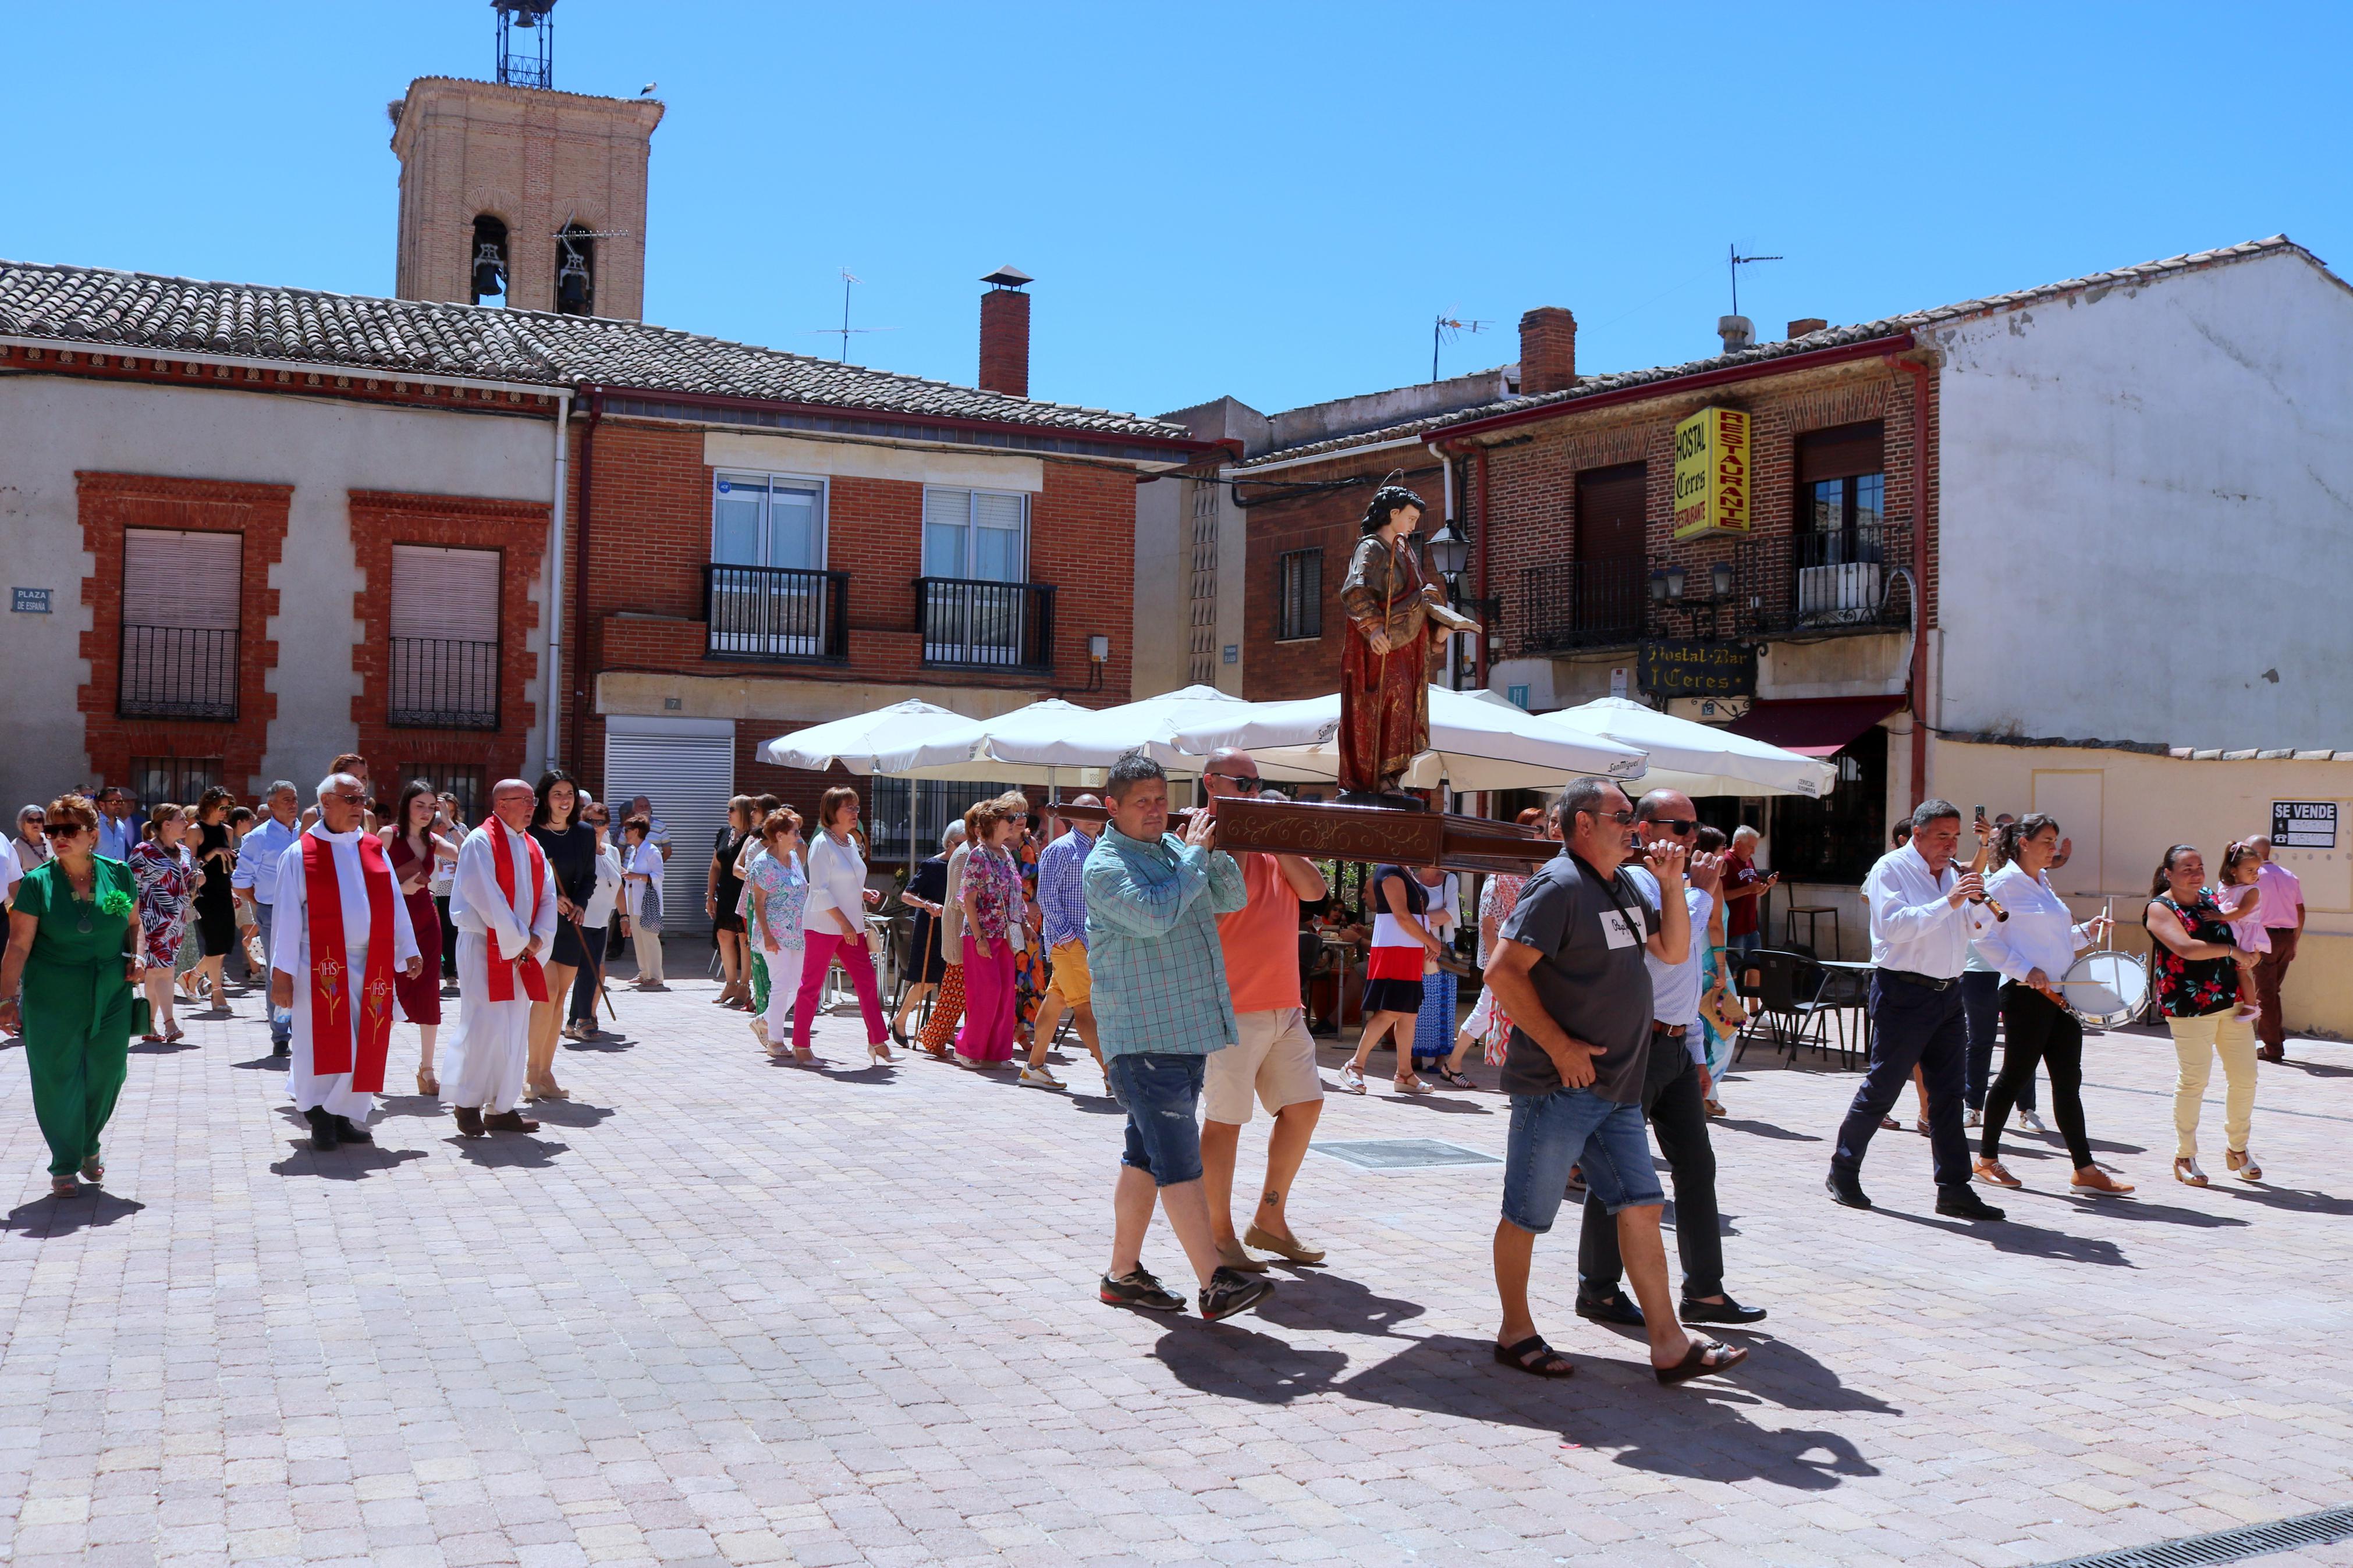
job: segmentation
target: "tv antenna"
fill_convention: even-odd
[[[1740,266],[1762,262],[1778,261],[1786,258],[1777,255],[1740,255],[1736,245],[1729,245],[1727,248],[1732,296],[1732,314],[1737,317],[1740,313],[1737,298],[1737,269]]]
[[[1439,355],[1440,344],[1464,333],[1479,333],[1493,323],[1488,321],[1457,319],[1443,312],[1435,318],[1433,327],[1431,384],[1439,380]]]
[[[845,267],[839,272],[844,283],[844,301],[841,325],[838,328],[815,329],[807,330],[811,334],[839,335],[841,341],[839,362],[846,363],[848,340],[850,335],[898,331],[897,327],[855,328],[850,325],[850,301],[852,286],[863,282]]]

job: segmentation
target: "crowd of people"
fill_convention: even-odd
[[[368,1142],[397,1019],[418,1028],[417,1092],[439,1098],[463,1137],[536,1130],[522,1103],[569,1098],[555,1078],[557,1041],[593,1034],[618,941],[635,943],[638,986],[659,990],[667,833],[642,796],[626,806],[617,846],[609,811],[562,769],[492,785],[484,819],[470,827],[456,795],[411,780],[386,810],[371,795],[364,758],[344,755],[303,801],[281,780],[251,810],[217,787],[137,816],[119,787],[26,808],[0,867],[11,918],[0,983],[0,1026],[22,1036],[57,1196],[104,1180],[100,1138],[124,1079],[130,1037],[161,1047],[183,1037],[182,1005],[227,1009],[230,960],[268,990],[272,1047],[317,1150]],[[1066,1019],[1127,1116],[1103,1301],[1167,1312],[1186,1305],[1142,1260],[1153,1213],[1164,1214],[1194,1273],[1198,1310],[1213,1321],[1251,1309],[1272,1289],[1266,1257],[1321,1261],[1293,1226],[1291,1200],[1324,1098],[1304,988],[1333,889],[1309,859],[1218,847],[1217,804],[1262,793],[1251,757],[1224,750],[1206,761],[1202,804],[1173,832],[1166,777],[1145,755],[1130,755],[1047,837],[1020,791],[973,804],[900,894],[913,918],[897,1014],[882,1007],[858,793],[828,790],[813,832],[776,796],[736,796],[705,872],[723,984],[714,1003],[745,1009],[760,1048],[807,1064],[828,973],[848,976],[873,1065],[895,1064],[891,1043],[1059,1090],[1048,1054]],[[1662,1384],[1729,1370],[1749,1352],[1691,1329],[1764,1318],[1727,1291],[1709,1124],[1741,1017],[1739,972],[1758,930],[1755,832],[1716,833],[1683,795],[1581,779],[1521,821],[1559,849],[1525,875],[1488,878],[1476,909],[1480,1003],[1459,1017],[1456,878],[1435,868],[1375,867],[1361,1034],[1337,1087],[1362,1095],[1373,1052],[1391,1044],[1398,1094],[1465,1085],[1469,1053],[1496,1068],[1512,1109],[1494,1252],[1500,1363],[1548,1379],[1575,1371],[1535,1323],[1527,1294],[1535,1241],[1578,1199],[1577,1315],[1642,1330]],[[2001,1135],[2043,1071],[2078,1194],[2130,1194],[2093,1155],[2082,1102],[2084,1031],[2061,986],[2077,954],[2106,935],[2106,918],[2077,922],[2049,880],[2070,845],[2049,816],[1976,821],[1980,857],[1963,865],[1959,809],[1932,798],[1912,812],[1864,885],[1872,942],[1870,1062],[1838,1131],[1826,1186],[1841,1205],[1869,1209],[1860,1170],[1906,1082],[1919,1092],[1941,1215],[2000,1221],[1975,1188],[2022,1185],[2001,1160]],[[2168,848],[2148,895],[2155,1004],[2177,1044],[2175,1177],[2206,1185],[2197,1144],[2202,1097],[2216,1056],[2225,1071],[2224,1169],[2249,1182],[2263,1173],[2249,1145],[2257,1059],[2280,1052],[2279,985],[2305,922],[2301,889],[2262,837],[2229,846],[2212,884],[2195,846]],[[1264,1178],[1243,1225],[1234,1215],[1240,1135],[1256,1103],[1272,1119]],[[1681,1290],[1671,1292],[1651,1134],[1673,1182]],[[443,1044],[445,979],[459,1002]]]

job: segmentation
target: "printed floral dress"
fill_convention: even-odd
[[[1023,945],[1016,958],[1017,1026],[1024,1036],[1032,1027],[1039,1001],[1049,986],[1050,980],[1039,938],[1035,932],[1025,932]],[[1017,923],[1024,920],[1028,907],[1036,898],[1039,848],[1034,834],[1025,830],[1018,843],[1011,847],[1018,873],[1021,904],[1012,917]]]
[[[151,839],[133,846],[127,861],[138,889],[137,906],[147,963],[171,969],[190,926],[198,876],[196,862],[185,845],[169,850]]]
[[[744,871],[737,911],[744,917],[747,938],[756,942],[772,936],[781,949],[778,957],[787,973],[797,975],[801,962],[797,956],[805,951],[804,915],[810,886],[797,856],[787,861],[764,852]],[[749,938],[754,900],[758,904],[758,917],[765,928],[759,938]],[[765,956],[765,946],[757,949]]]
[[[2158,997],[2162,1013],[2168,1017],[2202,1016],[2234,1006],[2239,997],[2239,971],[2236,962],[2229,957],[2187,960],[2162,942],[2153,943]],[[2193,942],[2231,944],[2232,936],[2211,889],[2201,889],[2195,902],[2185,909],[2169,896],[2160,896],[2151,901],[2174,912]]]

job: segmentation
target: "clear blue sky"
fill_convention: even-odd
[[[724,5],[559,0],[556,85],[628,97],[653,80],[670,110],[654,141],[647,317],[693,331],[830,355],[845,264],[861,276],[855,321],[897,331],[853,340],[853,359],[965,383],[976,374],[977,276],[1008,261],[1036,275],[1032,391],[1053,399],[1155,413],[1229,392],[1265,410],[1424,379],[1439,311],[1493,321],[1444,352],[1447,374],[1514,359],[1517,316],[1538,303],[1573,309],[1588,372],[1668,363],[1709,352],[1726,300],[1725,245],[1787,258],[1743,270],[1742,306],[1769,337],[1794,315],[1852,321],[2284,231],[2343,271],[2353,269],[2351,5],[1943,6],[1642,5]],[[396,184],[384,107],[417,74],[488,75],[493,18],[484,0],[42,5],[0,0],[11,70],[0,104],[0,256],[369,293],[392,291]]]

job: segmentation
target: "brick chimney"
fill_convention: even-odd
[[[1028,396],[1030,298],[1021,289],[1032,278],[1008,265],[980,279],[991,286],[981,300],[979,356],[977,387],[1023,397]]]
[[[1571,311],[1560,307],[1541,307],[1524,313],[1519,324],[1521,348],[1520,369],[1520,391],[1523,395],[1534,395],[1567,390],[1577,382],[1575,351],[1577,325]]]
[[[1788,321],[1787,330],[1787,337],[1793,340],[1826,329],[1829,324],[1825,318],[1802,318]]]

